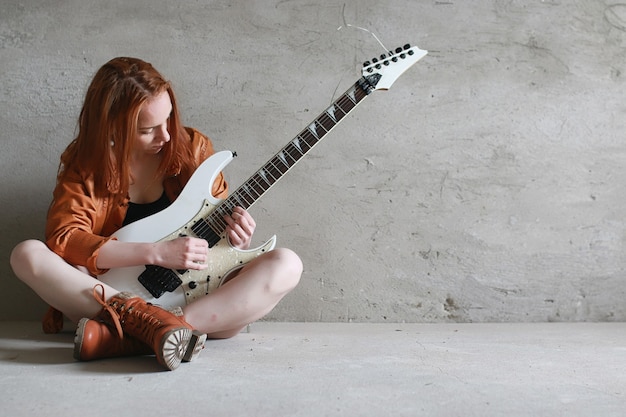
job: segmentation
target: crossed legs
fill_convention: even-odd
[[[235,335],[248,324],[261,318],[270,312],[284,296],[298,284],[302,271],[301,259],[289,249],[279,248],[264,254],[245,265],[234,278],[208,295],[188,305],[183,307],[185,319],[191,326],[213,338],[227,338]],[[17,245],[11,255],[11,265],[16,275],[46,302],[62,312],[75,323],[85,317],[90,318],[96,316],[103,307],[93,298],[93,289],[96,284],[104,284],[80,269],[70,265],[57,255],[48,249],[44,243],[36,240],[28,240]],[[104,288],[107,298],[117,295],[118,291],[105,284]]]

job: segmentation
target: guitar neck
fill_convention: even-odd
[[[320,141],[349,113],[365,98],[371,93],[379,77],[375,75],[362,77],[303,130],[228,197],[205,219],[213,231],[219,235],[224,231],[227,225],[223,217],[232,214],[234,207],[239,206],[247,210],[262,196]]]

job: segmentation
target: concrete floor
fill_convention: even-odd
[[[209,342],[199,359],[172,372],[162,371],[151,356],[78,363],[72,359],[73,334],[44,335],[34,322],[0,322],[0,402],[4,416],[100,416],[123,415],[178,416],[202,415],[219,416],[426,416],[623,416],[626,412],[626,323],[460,324],[381,324],[255,323],[249,332],[229,340]]]

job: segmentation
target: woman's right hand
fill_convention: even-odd
[[[208,249],[208,242],[203,239],[192,237],[180,237],[174,239],[152,243],[134,242],[124,242],[114,239],[110,239],[100,248],[97,260],[97,268],[106,269],[146,265],[156,265],[171,269],[186,269],[199,270],[207,268]]]
[[[171,269],[186,269],[199,270],[207,268],[208,249],[208,242],[203,239],[192,237],[180,237],[170,240],[162,241],[154,243],[153,247],[155,259],[155,264],[164,267]]]

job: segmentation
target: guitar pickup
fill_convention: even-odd
[[[183,282],[173,270],[155,265],[146,265],[146,268],[142,274],[138,277],[138,281],[146,288],[154,298],[159,298],[166,292],[172,292],[182,285]]]
[[[204,219],[200,219],[195,223],[191,226],[191,230],[199,237],[207,241],[209,245],[209,248],[211,248],[217,244],[221,239],[221,238],[210,226]]]

